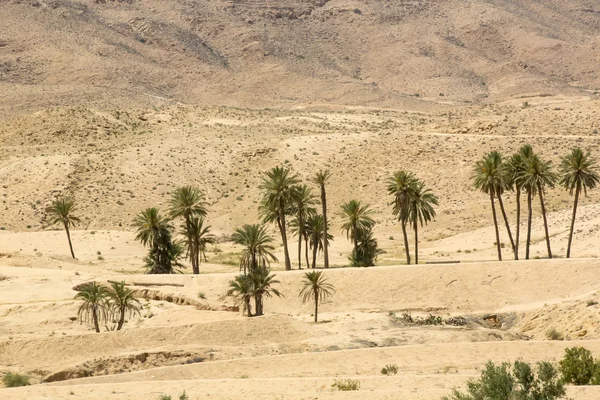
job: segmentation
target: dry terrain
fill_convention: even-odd
[[[497,262],[489,197],[471,188],[472,165],[491,149],[510,155],[526,142],[556,166],[574,146],[600,154],[600,8],[596,0],[255,0],[0,0],[0,376],[9,371],[30,375],[32,386],[0,390],[1,399],[108,399],[157,400],[162,393],[175,397],[185,390],[191,399],[299,399],[438,400],[479,374],[486,361],[559,361],[566,347],[583,345],[600,358],[600,190],[592,190],[580,200],[571,260],[565,259],[573,197],[561,188],[549,188],[546,195],[552,249],[557,259],[547,260],[539,202],[533,204],[532,261],[513,261],[506,231],[501,225],[504,262]],[[320,168],[333,171],[327,189],[331,227],[331,270],[324,272],[337,292],[323,304],[319,323],[313,323],[313,305],[300,302],[302,271],[284,271],[281,262],[271,265],[285,297],[266,300],[264,317],[248,318],[233,310],[233,300],[224,296],[230,279],[237,274],[241,249],[230,242],[230,234],[243,223],[256,223],[262,173],[277,165],[290,166],[306,182]],[[155,206],[165,212],[171,193],[182,185],[195,185],[205,192],[209,210],[207,219],[219,242],[209,248],[199,275],[153,276],[143,275],[144,247],[136,241],[132,220],[143,208]],[[420,230],[420,266],[406,266],[401,231],[391,212],[385,181],[398,169],[412,169],[439,198],[436,220]],[[141,316],[128,319],[123,331],[98,333],[78,321],[74,287],[91,280],[104,284],[121,279],[137,290],[143,305]],[[351,199],[359,199],[376,210],[374,233],[383,251],[374,268],[347,268],[351,245],[340,229],[340,205]],[[70,258],[65,232],[47,224],[45,208],[58,196],[73,196],[81,222],[71,233],[77,259]],[[464,317],[466,326],[422,326],[406,322],[402,315]],[[575,400],[600,399],[600,387],[568,387],[568,396]],[[331,387],[338,378],[359,380],[359,391],[340,392]],[[506,193],[504,200],[513,231],[516,223],[514,193]],[[397,364],[399,374],[386,377],[379,372],[387,364]],[[279,261],[284,254],[275,227],[270,225]],[[547,340],[547,332],[554,328],[565,340]],[[297,241],[289,239],[294,265]],[[525,214],[520,233],[524,240]]]

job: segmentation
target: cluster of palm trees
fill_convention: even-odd
[[[146,272],[150,274],[170,274],[178,272],[185,267],[180,261],[184,253],[191,263],[194,274],[199,274],[199,266],[202,260],[206,258],[205,252],[208,245],[215,243],[214,235],[210,234],[210,226],[205,226],[205,219],[207,211],[203,193],[197,188],[190,186],[185,186],[175,190],[171,198],[167,217],[163,217],[157,208],[147,208],[136,216],[134,220],[134,225],[137,229],[136,239],[149,248],[149,252],[145,260]],[[173,239],[174,230],[172,222],[178,219],[182,220],[179,233],[185,238],[182,242]]]
[[[78,316],[81,322],[91,323],[98,334],[100,331],[100,325],[109,321],[113,321],[117,325],[112,329],[121,330],[124,324],[126,316],[130,318],[135,315],[140,315],[141,305],[135,296],[136,292],[126,287],[124,281],[119,282],[111,282],[110,288],[100,285],[95,282],[85,283],[79,289],[74,299],[83,301],[78,310]],[[106,330],[111,330],[107,326]]]
[[[415,174],[409,171],[401,170],[396,172],[388,180],[387,192],[393,197],[392,206],[392,213],[399,220],[402,230],[407,264],[411,264],[410,252],[407,231],[407,224],[414,229],[414,243],[415,264],[419,264],[418,257],[418,229],[419,225],[422,227],[434,219],[436,215],[434,207],[438,205],[438,197],[425,187],[425,183],[417,178]]]
[[[582,191],[586,196],[588,190],[596,187],[600,181],[600,177],[595,169],[596,163],[589,152],[585,153],[579,148],[574,149],[562,159],[558,175],[554,170],[552,162],[544,159],[534,153],[532,146],[527,144],[521,147],[517,153],[504,160],[502,155],[498,151],[493,151],[487,154],[475,164],[472,176],[474,187],[489,195],[495,231],[498,259],[502,261],[502,254],[495,200],[498,201],[515,260],[519,259],[520,230],[521,220],[521,194],[525,193],[527,197],[527,232],[525,258],[530,259],[532,212],[532,204],[535,197],[539,198],[544,227],[548,258],[552,258],[552,254],[546,208],[544,198],[547,188],[553,188],[557,182],[574,196],[574,201],[566,257],[569,258],[571,254],[571,247],[578,203]],[[514,240],[502,198],[507,191],[514,191],[516,198],[516,234]]]

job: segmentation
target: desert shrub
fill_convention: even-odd
[[[360,382],[357,380],[348,379],[344,380],[339,380],[341,381],[336,380],[332,385],[332,387],[337,388],[338,391],[355,391],[360,389]]]
[[[398,366],[394,364],[390,364],[392,365],[386,365],[383,369],[382,367],[381,373],[384,375],[396,375],[398,372]]]
[[[8,388],[19,387],[25,386],[29,385],[29,377],[25,375],[23,375],[16,373],[8,373],[2,377],[3,384]]]
[[[467,382],[467,389],[465,393],[455,390],[450,397],[443,397],[443,400],[506,400],[510,399],[527,400],[552,400],[565,398],[565,390],[564,385],[553,365],[547,362],[538,363],[535,372],[530,364],[517,360],[512,367],[508,362],[496,365],[492,362],[488,362],[479,379]]]
[[[459,326],[465,326],[467,325],[467,321],[464,317],[460,316],[455,316],[457,317],[451,317],[445,320],[444,322],[446,325]]]
[[[439,316],[435,316],[431,314],[428,317],[424,318],[419,317],[415,318],[414,322],[418,325],[439,325],[443,324],[443,318]]]
[[[159,400],[172,400],[172,397],[169,395],[161,395],[159,398]]]
[[[549,340],[563,340],[564,338],[562,334],[554,328],[550,328],[546,333],[546,338]]]
[[[565,383],[569,383],[577,385],[588,385],[591,381],[594,375],[597,364],[595,363],[590,351],[582,347],[565,348],[565,356],[559,363],[559,370]]]

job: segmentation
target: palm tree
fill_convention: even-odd
[[[171,219],[184,218],[183,233],[188,243],[193,242],[192,235],[195,229],[191,226],[192,222],[192,218],[197,217],[204,218],[207,214],[203,193],[198,189],[192,186],[185,186],[176,189],[172,196],[170,201],[169,216]],[[192,264],[192,269],[194,274],[199,274],[199,258],[197,253],[192,248],[192,252],[188,247],[188,256]]]
[[[126,287],[124,281],[119,282],[111,282],[111,291],[108,291],[107,295],[109,308],[113,314],[118,314],[117,330],[121,330],[125,319],[126,314],[128,314],[130,319],[134,315],[139,315],[142,308],[141,304],[135,296],[137,292]]]
[[[394,196],[394,201],[390,204],[393,205],[393,213],[401,224],[403,235],[407,264],[411,263],[408,238],[406,227],[408,220],[408,206],[417,181],[417,179],[412,172],[402,170],[394,173],[392,177],[388,179],[388,194]]]
[[[369,207],[369,205],[362,206],[360,201],[352,200],[342,205],[342,216],[345,221],[341,227],[343,232],[346,232],[347,238],[353,242],[354,247],[354,251],[356,251],[358,247],[358,239],[361,231],[370,230],[375,225],[375,221],[370,216],[374,213]]]
[[[289,227],[292,234],[299,237],[299,240],[303,240],[305,247],[305,261],[307,266],[310,265],[309,260],[309,253],[308,255],[309,247],[309,238],[307,234],[308,225],[305,219],[302,230],[302,238],[300,239],[299,232],[300,231],[298,218],[294,217],[289,223]],[[307,218],[310,218],[317,210],[311,210],[311,215]]]
[[[476,163],[471,177],[475,188],[489,195],[491,204],[493,220],[495,229],[497,251],[499,261],[502,261],[501,245],[500,241],[498,224],[494,198],[497,193],[499,193],[500,189],[505,187],[505,182],[503,173],[500,167],[500,159],[497,152],[491,152],[484,156],[483,159]]]
[[[244,269],[244,275],[260,267],[268,267],[271,261],[277,262],[277,258],[271,253],[275,248],[271,245],[272,239],[268,234],[265,227],[257,224],[251,225],[246,224],[242,227],[237,229],[231,237],[234,243],[244,247],[240,261],[240,270]]]
[[[134,220],[133,226],[137,228],[136,240],[140,241],[144,246],[148,245],[152,249],[158,248],[159,244],[164,241],[167,236],[170,240],[172,227],[169,223],[168,219],[161,216],[157,208],[147,208],[136,216]]]
[[[252,313],[250,301],[252,297],[252,283],[248,275],[245,274],[236,276],[235,279],[229,282],[229,289],[227,295],[235,298],[238,304],[241,302],[243,305],[243,311],[246,312],[248,317],[252,317]]]
[[[74,298],[83,301],[78,310],[78,315],[80,322],[89,322],[91,317],[93,325],[98,334],[100,331],[100,322],[107,320],[107,301],[109,294],[108,290],[103,286],[99,285],[95,282],[91,282],[83,285],[79,288],[77,293]]]
[[[259,267],[252,271],[248,276],[251,282],[251,292],[255,299],[255,316],[259,316],[263,315],[263,301],[264,297],[271,297],[274,295],[279,297],[283,296],[278,290],[273,287],[273,285],[281,283],[277,280],[273,278],[276,276],[271,274],[268,268],[264,267]]]
[[[353,267],[367,267],[374,266],[377,258],[379,254],[384,252],[380,249],[371,229],[358,230],[358,245],[349,258]]]
[[[302,241],[306,235],[304,234],[305,222],[309,216],[316,212],[315,208],[310,206],[316,205],[316,198],[306,184],[298,187],[298,192],[293,209],[293,211],[296,217],[296,223],[298,238],[298,261],[299,269],[302,269],[301,263]]]
[[[261,203],[263,216],[265,222],[272,222],[274,218],[273,214],[276,214],[276,218],[283,242],[285,263],[286,270],[291,270],[291,265],[288,248],[285,216],[290,213],[292,205],[298,197],[298,189],[299,179],[297,175],[291,173],[290,168],[280,167],[276,167],[266,172],[267,173],[259,187],[264,195]]]
[[[314,215],[310,216],[306,222],[306,228],[305,232],[308,238],[313,252],[312,257],[312,268],[314,269],[316,266],[316,257],[318,251],[323,251],[329,246],[329,242],[333,239],[333,236],[328,233],[326,241],[325,239],[325,233],[327,230],[324,226],[325,220],[323,215]]]
[[[514,252],[515,260],[519,259],[520,228],[521,204],[521,193],[523,188],[521,183],[518,178],[524,167],[523,157],[519,152],[508,158],[508,160],[503,164],[503,170],[507,187],[514,188],[516,195],[516,234],[514,244]]]
[[[324,230],[323,237],[329,237],[327,232],[328,228],[326,194],[325,185],[331,176],[330,170],[321,170],[313,177],[313,182],[319,185],[321,194],[321,200],[323,220],[324,220],[323,227]],[[329,268],[328,246],[324,246],[324,268]]]
[[[336,291],[332,284],[328,283],[324,276],[322,271],[313,271],[304,273],[303,287],[299,295],[305,303],[314,299],[315,306],[314,317],[314,322],[318,323],[318,307],[319,301],[323,301],[329,297]]]
[[[53,201],[53,203],[46,210],[47,213],[50,219],[49,224],[51,225],[62,224],[66,232],[70,251],[73,259],[75,259],[73,248],[70,235],[70,227],[73,227],[82,221],[77,217],[72,215],[76,208],[74,200],[67,198],[60,198]]]
[[[582,189],[587,198],[587,190],[595,188],[600,182],[600,177],[595,169],[596,162],[591,156],[590,152],[585,153],[579,148],[574,148],[572,152],[563,159],[560,166],[561,178],[559,184],[569,191],[570,195],[575,193],[571,223],[566,257],[570,259],[571,248],[577,209],[579,197]]]
[[[516,170],[517,174],[515,178],[515,183],[525,190],[527,194],[528,220],[527,223],[526,252],[526,260],[529,260],[531,239],[532,217],[532,202],[536,192],[536,187],[529,185],[523,181],[524,172],[526,168],[526,163],[534,154],[532,146],[527,144],[520,147],[518,154],[521,160],[521,166]]]
[[[184,244],[187,250],[187,254],[191,261],[194,269],[194,274],[199,274],[199,266],[203,257],[206,262],[206,257],[205,253],[207,245],[216,243],[214,235],[210,234],[210,226],[204,227],[204,219],[193,216],[189,219],[189,223],[184,223],[181,228],[183,229],[185,239]]]
[[[548,257],[552,258],[547,218],[544,200],[544,189],[547,187],[553,187],[558,179],[557,175],[552,170],[552,162],[541,160],[536,154],[524,160],[525,168],[520,174],[519,179],[523,186],[530,188],[529,192],[537,193],[539,196],[545,231],[546,244],[547,244]],[[528,233],[528,240],[531,234]]]
[[[422,228],[425,223],[425,225],[434,218],[436,215],[433,205],[438,205],[438,198],[432,193],[430,189],[425,189],[425,184],[421,180],[416,184],[410,199],[408,217],[410,223],[411,221],[415,234],[415,264],[418,264],[418,226],[419,222]]]
[[[182,269],[186,267],[180,262],[184,255],[184,250],[180,243],[175,241],[172,241],[170,236],[165,237],[163,242],[159,243],[158,248],[150,248],[148,255],[144,258],[146,271],[144,272],[147,274],[170,274],[183,273]]]

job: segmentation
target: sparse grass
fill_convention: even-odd
[[[333,388],[337,388],[338,391],[355,391],[360,389],[360,383],[358,380],[346,379],[344,380],[336,380],[332,385]]]
[[[546,333],[546,338],[549,340],[563,340],[564,338],[563,334],[558,331],[554,328],[550,328]]]
[[[203,299],[203,300],[207,298],[206,297],[204,293],[205,292],[200,291],[198,294],[198,298]]]
[[[395,364],[389,364],[391,365],[386,365],[383,369],[382,367],[381,374],[384,375],[396,375],[398,372],[398,366]]]
[[[2,381],[4,385],[8,388],[20,387],[29,385],[29,376],[23,375],[16,373],[8,373],[2,377]]]

